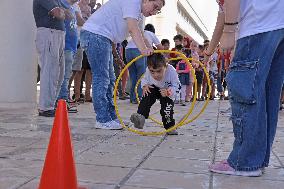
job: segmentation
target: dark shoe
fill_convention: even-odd
[[[143,115],[136,113],[135,113],[131,115],[130,119],[133,124],[134,122],[134,127],[139,129],[143,129],[145,122],[145,117]]]
[[[181,100],[180,102],[181,106],[186,106],[186,104],[184,100]]]
[[[85,100],[84,98],[79,98],[81,99],[75,100],[82,104],[86,101]]]
[[[178,135],[178,134],[177,130],[174,130],[167,132],[167,135]]]
[[[123,100],[130,99],[125,96],[119,96],[120,101],[121,100]]]
[[[39,116],[48,117],[55,117],[55,110],[49,110],[45,111],[39,111]]]
[[[68,113],[77,113],[78,112],[77,107],[76,105],[72,104],[71,104],[67,102],[67,105]]]
[[[225,95],[224,100],[229,100],[229,98],[230,97],[226,96]]]
[[[138,102],[136,101],[130,101],[131,104],[138,104]]]

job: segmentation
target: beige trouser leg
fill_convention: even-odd
[[[65,31],[56,30],[48,28],[38,28],[37,31],[36,42],[36,46],[39,56],[39,64],[41,69],[40,76],[40,89],[39,106],[39,110],[43,111],[52,110],[54,109],[55,103],[60,90],[64,75],[64,58],[65,36]]]

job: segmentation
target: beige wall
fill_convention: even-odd
[[[36,103],[36,56],[34,40],[35,38],[35,26],[32,11],[32,4],[33,0],[1,0],[0,3],[0,75],[0,107],[8,103],[18,102],[19,103]]]
[[[162,9],[162,13],[158,15],[146,18],[146,23],[151,23],[155,26],[156,30],[156,34],[160,39],[166,38],[170,40],[172,48],[174,46],[173,42],[173,38],[177,33],[177,28],[180,28],[198,42],[202,44],[204,39],[197,31],[193,26],[186,21],[178,11],[177,3],[180,3],[198,26],[210,40],[214,28],[217,16],[218,6],[215,0],[198,0],[200,1],[192,0],[166,0],[166,5]],[[211,8],[207,8],[209,4]],[[204,24],[206,27],[205,29]]]

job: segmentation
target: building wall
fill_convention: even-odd
[[[166,0],[166,5],[162,9],[162,13],[158,15],[150,17],[146,19],[146,23],[151,23],[155,26],[157,31],[156,34],[159,38],[159,39],[166,38],[171,40],[173,46],[173,37],[179,33],[183,34],[185,33],[191,37],[199,43],[203,43],[204,39],[212,38],[211,37],[217,16],[217,2],[210,0],[201,0],[197,1],[193,0]],[[210,4],[211,8],[208,9],[208,3]]]
[[[34,39],[35,41],[35,26],[32,11],[32,0],[0,0],[0,34],[1,38],[0,53],[0,106],[6,103],[16,102],[23,103],[36,103],[36,56]]]

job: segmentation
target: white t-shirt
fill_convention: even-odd
[[[180,93],[181,85],[176,70],[173,66],[168,64],[165,73],[163,80],[159,81],[156,80],[152,77],[150,72],[148,68],[146,68],[146,71],[143,78],[141,80],[141,85],[142,87],[146,85],[146,84],[150,85],[154,85],[159,88],[170,88],[173,94],[169,97],[172,99],[174,99],[176,95]]]
[[[242,38],[247,36],[254,35],[260,33],[271,31],[284,28],[284,16],[283,12],[284,6],[284,1],[282,0],[241,0],[240,9],[239,33],[239,38]]]
[[[157,45],[161,44],[159,40],[156,35],[152,32],[145,30],[144,33],[145,38],[148,40],[149,44],[154,45],[152,44]],[[128,42],[128,46],[127,44],[126,49],[133,48],[137,48],[137,47],[133,40],[132,39]]]
[[[115,43],[119,43],[126,39],[129,34],[127,25],[126,18],[135,18],[138,22],[141,18],[141,12],[142,0],[110,0],[104,4],[104,5],[91,15],[91,16],[84,24],[82,29],[106,37]]]

